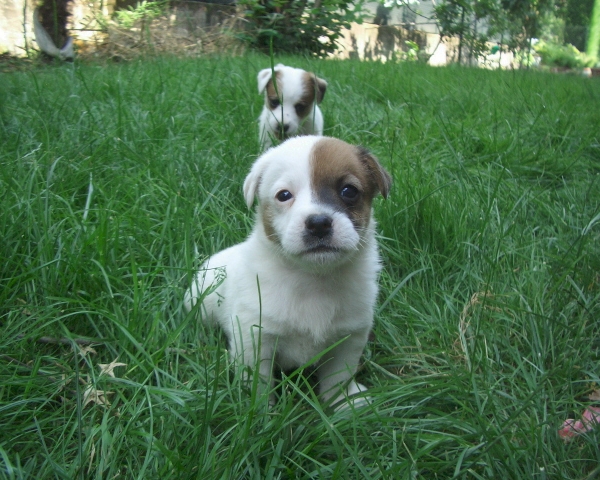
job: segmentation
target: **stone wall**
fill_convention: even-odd
[[[23,56],[27,54],[27,50],[33,39],[33,26],[32,22],[33,8],[31,4],[27,4],[26,0],[4,0],[0,2],[0,53],[7,52],[13,55],[19,56]]]
[[[71,0],[67,30],[74,39],[79,53],[101,49],[112,55],[128,58],[128,50],[133,43],[135,48],[143,48],[146,42],[157,52],[196,55],[209,51],[214,52],[224,47],[231,49],[231,33],[244,26],[232,0],[172,1],[169,13],[147,25],[149,35],[143,35],[138,26],[127,30],[115,27],[101,29],[99,19],[109,19],[116,9],[126,9],[134,7],[139,0]],[[457,59],[458,39],[446,39],[442,42],[431,19],[433,8],[430,1],[422,0],[419,5],[419,14],[411,7],[385,7],[379,2],[367,3],[367,9],[370,13],[363,24],[353,24],[340,41],[341,49],[333,56],[337,58],[358,58],[364,60],[392,61],[414,56],[415,51],[408,42],[413,42],[418,45],[418,57],[432,65],[444,65]],[[5,52],[22,57],[32,50],[39,50],[33,35],[33,13],[37,0],[0,0],[0,54]],[[472,63],[489,68],[509,68],[513,61],[512,54],[504,52],[481,59],[473,59]],[[135,56],[136,52],[132,50],[129,55]],[[222,34],[226,29],[230,35]],[[226,36],[230,42],[222,41]]]
[[[355,58],[363,60],[392,61],[406,59],[411,48],[407,41],[416,43],[419,48],[418,58],[432,65],[443,65],[447,64],[446,49],[446,44],[440,41],[439,35],[415,30],[411,30],[398,26],[381,25],[366,23],[361,24],[352,24],[351,29],[344,31],[343,39],[339,42],[341,47],[333,57],[342,59],[349,58]]]
[[[160,44],[162,35],[172,46],[180,38],[184,48],[188,47],[190,42],[195,43],[206,40],[206,30],[217,28],[225,22],[232,23],[231,19],[237,10],[230,0],[209,0],[209,2],[185,1],[173,1],[171,10],[168,14],[151,22],[152,35]],[[78,51],[93,51],[100,45],[112,40],[115,28],[106,28],[106,20],[110,19],[116,9],[127,9],[135,6],[139,0],[71,0],[69,9],[70,15],[66,26],[69,34],[74,39]],[[0,54],[6,52],[16,56],[26,56],[28,51],[39,50],[34,37],[33,16],[37,0],[0,0]],[[134,26],[130,32],[133,39],[139,28]]]
[[[33,20],[34,10],[38,3],[33,0],[1,0],[0,5],[0,53],[6,52],[16,56],[25,56],[29,50],[38,50],[33,31]],[[115,0],[75,0],[70,3],[70,14],[66,27],[70,35],[81,44],[96,40],[101,33],[98,18],[98,14],[108,18],[114,11]]]

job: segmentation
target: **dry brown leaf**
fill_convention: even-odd
[[[93,347],[89,346],[79,346],[79,356],[80,354],[83,358],[84,357],[89,354],[91,354],[96,355],[97,353]]]
[[[600,401],[600,389],[594,389],[590,395],[589,394],[589,399],[593,401]]]
[[[106,374],[111,377],[115,378],[114,370],[116,367],[123,366],[127,366],[127,364],[118,362],[118,358],[108,364],[98,364],[101,370],[100,375],[102,375]]]
[[[94,403],[98,405],[109,406],[111,405],[106,395],[112,394],[113,392],[95,389],[91,384],[88,384],[83,394],[83,408],[89,403]]]

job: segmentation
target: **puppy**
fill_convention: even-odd
[[[275,82],[272,77],[272,68],[261,70],[258,74],[258,90],[261,95],[264,91],[265,104],[259,119],[259,138],[263,151],[273,144],[274,139],[282,140],[297,135],[323,134],[323,117],[320,109],[317,105],[323,100],[327,86],[327,82],[304,70],[279,64],[274,67]]]
[[[185,297],[185,306],[190,311],[199,299],[203,302],[201,313],[203,322],[219,325],[227,335],[232,356],[250,367],[258,367],[260,376],[271,386],[273,365],[285,371],[305,365],[315,360],[319,391],[325,402],[337,394],[333,404],[366,388],[352,380],[372,326],[380,261],[375,236],[375,221],[372,215],[372,200],[379,193],[387,197],[391,183],[390,177],[374,156],[364,149],[330,137],[303,136],[293,138],[267,151],[255,162],[243,185],[244,197],[249,209],[258,198],[256,223],[252,232],[244,242],[215,254],[200,269]]]

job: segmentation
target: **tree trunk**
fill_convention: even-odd
[[[587,43],[586,50],[587,55],[594,59],[594,61],[598,61],[598,52],[600,45],[600,0],[594,0],[594,4],[590,21],[590,25],[588,39]]]
[[[462,61],[462,52],[463,44],[464,30],[465,12],[465,8],[461,6],[462,11],[461,15],[461,19],[459,37],[459,43],[458,60],[458,64],[461,65]]]

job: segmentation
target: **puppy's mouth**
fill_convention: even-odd
[[[347,253],[345,249],[325,243],[306,244],[300,255],[303,259],[310,261],[315,261],[318,263],[328,263],[332,261],[337,261]]]
[[[322,253],[337,253],[341,252],[341,249],[327,245],[318,245],[307,248],[304,252],[305,254]]]
[[[300,254],[297,258],[306,265],[311,265],[314,267],[321,267],[327,269],[344,261],[347,257],[348,251],[341,248],[327,245],[316,245],[312,246],[307,246]]]
[[[275,133],[275,137],[279,140],[285,140],[292,137],[296,136],[294,132],[290,132],[289,129],[285,129],[281,127],[276,129]]]

